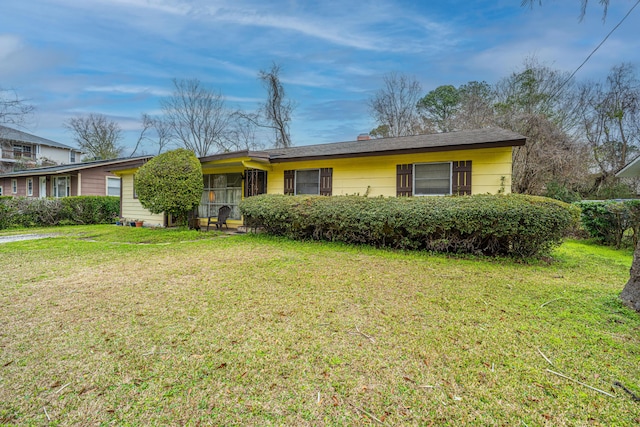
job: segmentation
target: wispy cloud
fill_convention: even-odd
[[[88,86],[85,90],[89,92],[100,92],[118,94],[146,94],[156,96],[168,96],[172,93],[169,89],[145,86],[129,85],[121,85],[99,86]]]

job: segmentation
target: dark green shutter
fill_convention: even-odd
[[[456,195],[472,195],[472,174],[471,161],[453,161],[452,178],[452,193]]]
[[[404,164],[402,165],[397,165],[397,197],[409,197],[413,195],[413,164]]]
[[[320,195],[325,196],[332,196],[332,168],[321,168],[320,171]]]

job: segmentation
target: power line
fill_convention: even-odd
[[[632,12],[640,3],[640,0],[638,0],[630,9],[624,17],[619,21],[617,25],[612,28],[612,29],[596,47],[592,51],[586,58],[571,74],[558,88],[552,95],[551,98],[554,98],[561,90],[575,75],[588,61],[595,53],[606,41],[611,35],[626,19]]]

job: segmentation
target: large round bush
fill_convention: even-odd
[[[179,223],[185,223],[189,211],[199,204],[203,190],[203,180],[201,164],[196,156],[190,151],[182,148],[161,154],[151,159],[136,172],[134,183],[138,198],[143,207],[155,214],[166,213],[176,217]]]

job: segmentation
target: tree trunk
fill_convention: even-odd
[[[640,245],[636,245],[633,261],[630,271],[630,279],[626,284],[620,296],[623,303],[632,309],[640,312]]]

